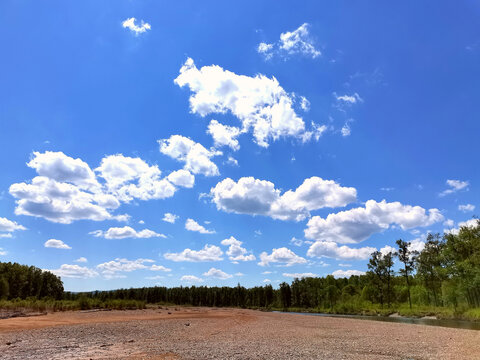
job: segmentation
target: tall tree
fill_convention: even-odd
[[[406,281],[407,289],[409,304],[410,310],[412,307],[409,276],[414,272],[415,259],[418,253],[418,252],[409,250],[411,244],[410,242],[406,242],[399,238],[396,242],[398,249],[397,255],[399,259],[403,264],[403,268],[400,269],[400,274],[404,276]]]

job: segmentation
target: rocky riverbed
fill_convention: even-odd
[[[480,359],[480,331],[405,324],[387,323],[363,320],[274,313],[237,309],[195,308],[164,308],[129,311],[87,312],[64,312],[32,317],[20,317],[0,320],[0,359],[213,359]]]

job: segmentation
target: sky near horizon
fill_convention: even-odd
[[[380,1],[364,2],[336,1],[192,2],[124,1],[100,2],[91,0],[66,2],[4,1],[0,3],[0,31],[2,42],[0,104],[0,261],[12,261],[48,269],[61,276],[66,290],[76,291],[162,285],[252,286],[292,281],[293,277],[360,274],[367,270],[368,257],[375,250],[389,251],[398,237],[411,242],[414,249],[421,249],[428,232],[453,231],[479,213],[479,153],[480,5],[474,1]]]

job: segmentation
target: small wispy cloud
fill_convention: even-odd
[[[127,28],[133,32],[134,32],[137,37],[140,33],[145,33],[146,31],[151,29],[151,25],[141,20],[140,25],[140,26],[135,24],[136,20],[134,16],[123,21],[122,24],[123,28]]]

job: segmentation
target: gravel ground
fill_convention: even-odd
[[[180,308],[176,309],[97,312],[84,313],[78,312],[48,314],[44,316],[0,320],[0,359],[222,359],[480,359],[480,331],[391,323],[364,320],[272,313],[235,309]]]

